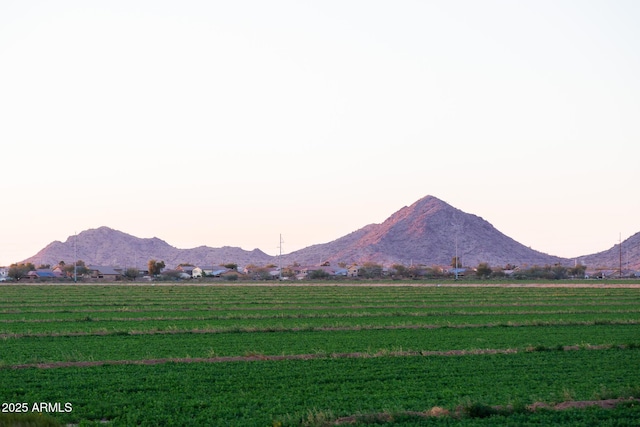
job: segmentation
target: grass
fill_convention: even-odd
[[[538,422],[560,425],[607,424],[605,414],[624,425],[640,415],[631,403],[607,412],[596,408],[559,414],[544,411],[522,412],[522,408],[539,400],[551,404],[569,400],[638,397],[640,346],[640,296],[637,289],[607,288],[541,288],[370,286],[360,283],[356,286],[269,287],[265,286],[2,286],[0,305],[0,395],[12,401],[73,401],[73,413],[52,415],[54,420],[66,424],[155,425],[327,425],[346,418],[359,425],[446,425],[454,417],[463,425],[524,424]],[[217,363],[175,363],[62,367],[53,369],[14,368],[23,363],[134,361],[179,358],[216,358],[242,356],[245,360]],[[311,356],[293,360],[273,360],[270,356]],[[448,416],[424,418],[434,408]],[[484,350],[505,350],[494,355]],[[344,357],[357,352],[362,357]]]

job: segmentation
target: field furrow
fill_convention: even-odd
[[[68,402],[74,406],[71,412],[53,414],[63,424],[128,426],[235,425],[327,425],[322,422],[381,414],[377,421],[394,419],[394,425],[450,425],[452,418],[424,420],[406,414],[425,413],[436,407],[453,414],[458,406],[551,403],[578,400],[640,397],[640,293],[637,288],[577,287],[398,286],[255,286],[241,284],[230,286],[85,286],[0,286],[0,395],[4,402]],[[611,415],[620,426],[640,417],[639,407],[629,403],[607,412],[603,409],[577,410],[565,418],[546,412],[518,412],[489,420],[507,424],[601,425]],[[465,419],[466,425],[485,425],[481,419]]]

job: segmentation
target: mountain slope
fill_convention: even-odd
[[[622,249],[618,243],[608,250],[593,254],[579,257],[580,262],[591,268],[599,268],[616,270],[620,268],[621,262],[623,271],[628,270],[640,270],[640,231],[621,243]]]
[[[520,266],[561,264],[572,265],[574,261],[538,252],[519,243],[497,230],[488,222],[478,216],[466,213],[432,196],[426,196],[409,206],[405,206],[380,224],[371,224],[331,242],[313,245],[283,256],[283,264],[318,265],[324,261],[352,263],[376,262],[388,266],[395,263],[434,265],[450,265],[453,257],[457,254],[465,266],[476,266],[483,261],[493,266],[512,264]],[[56,264],[60,261],[71,262],[75,259],[82,259],[88,264],[99,264],[126,267],[131,266],[144,267],[149,259],[163,260],[170,269],[181,263],[191,263],[197,265],[215,265],[232,262],[242,266],[250,264],[264,265],[272,263],[278,264],[277,258],[266,254],[258,249],[248,251],[235,247],[212,248],[205,246],[189,249],[178,249],[157,238],[139,238],[105,227],[87,230],[62,242],[53,242],[25,262],[37,264]],[[580,257],[581,261],[589,267],[619,268],[619,246],[596,254]],[[622,243],[624,268],[640,269],[640,232]],[[77,258],[75,255],[77,241]]]
[[[432,196],[426,196],[410,206],[400,209],[381,224],[373,224],[332,242],[303,249],[287,256],[286,261],[304,263],[320,259],[350,263],[369,261],[387,265],[395,263],[405,264],[416,263],[431,265],[449,265],[457,252],[464,265],[475,266],[481,262],[501,266],[509,263],[519,265],[567,263],[567,260],[535,251],[519,243],[498,231],[491,224],[479,217],[465,213]]]
[[[233,262],[242,265],[253,263],[261,264],[271,262],[272,257],[257,249],[248,251],[235,247],[212,248],[205,246],[189,249],[178,249],[157,238],[140,238],[106,227],[101,227],[84,231],[76,236],[71,236],[64,242],[57,241],[53,242],[24,262],[32,262],[37,265],[42,264],[56,264],[60,261],[71,262],[75,259],[83,260],[86,264],[106,265],[126,267],[144,267],[150,259],[162,260],[170,269],[181,263],[192,263],[196,265],[216,265]]]

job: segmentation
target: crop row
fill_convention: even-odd
[[[127,425],[270,425],[275,421],[302,418],[312,410],[324,411],[338,416],[385,411],[424,411],[435,406],[452,408],[468,400],[494,405],[505,405],[516,402],[558,402],[568,399],[585,400],[625,393],[640,383],[640,372],[637,368],[640,350],[604,350],[596,351],[519,353],[504,355],[481,355],[450,357],[398,357],[265,361],[216,364],[201,363],[193,364],[171,363],[151,366],[137,365],[78,368],[3,370],[0,394],[8,402],[71,402],[74,411],[55,416],[65,423],[107,420],[114,426]]]
[[[640,347],[640,327],[636,325],[572,325],[566,326],[524,327],[440,328],[432,329],[386,329],[254,332],[219,333],[187,333],[140,335],[87,335],[64,337],[28,337],[4,339],[0,348],[0,366],[6,367],[19,364],[82,361],[134,360],[173,358],[209,358],[223,356],[270,355],[293,355],[308,354],[327,356],[336,353],[349,353],[384,354],[390,352],[416,352],[487,349],[524,351],[528,349],[561,349],[566,346],[622,346]]]
[[[132,309],[128,307],[105,309],[80,308],[57,310],[42,310],[36,309],[29,311],[0,313],[0,323],[16,322],[69,320],[74,321],[89,314],[94,320],[168,318],[203,319],[289,318],[338,317],[364,317],[373,315],[384,316],[410,315],[417,316],[468,315],[485,315],[489,314],[516,315],[537,313],[552,314],[626,313],[634,313],[640,316],[640,304],[630,304],[586,305],[544,305],[496,306],[492,307],[482,306],[420,306],[354,307],[339,307],[271,308],[231,309],[209,308],[205,309],[195,308],[188,309],[175,307],[139,309]]]
[[[41,299],[26,301],[3,292],[4,301],[0,302],[1,313],[40,311],[59,311],[76,308],[80,306],[98,310],[106,309],[111,310],[123,309],[136,310],[148,310],[153,309],[162,310],[179,307],[186,309],[222,310],[235,309],[264,309],[268,308],[285,309],[360,307],[431,307],[438,308],[452,305],[456,307],[551,306],[582,305],[586,306],[609,305],[627,305],[640,303],[637,295],[626,289],[629,294],[613,298],[600,295],[594,295],[587,297],[555,297],[537,298],[533,297],[521,300],[516,298],[500,298],[485,300],[477,300],[473,298],[456,298],[456,295],[451,295],[447,298],[437,298],[415,295],[408,298],[402,298],[392,295],[377,295],[375,299],[365,298],[367,290],[360,290],[364,294],[358,298],[349,298],[342,295],[343,288],[335,288],[334,293],[331,297],[319,295],[300,301],[293,296],[287,300],[261,300],[256,295],[255,299],[235,301],[221,301],[210,296],[185,300],[166,298],[152,292],[143,299],[125,298],[115,294],[106,295],[95,300],[93,295],[74,300],[62,299],[54,292],[49,295],[43,294]],[[0,292],[5,290],[0,287]]]
[[[211,305],[217,307],[259,307],[316,306],[320,303],[326,306],[365,305],[392,304],[401,306],[407,304],[444,305],[452,303],[479,306],[502,304],[575,304],[640,303],[640,297],[635,290],[602,288],[566,288],[550,289],[528,288],[499,288],[485,287],[475,288],[439,287],[366,287],[362,286],[344,287],[329,286],[323,287],[286,286],[276,287],[252,286],[207,286],[203,287],[185,286],[72,286],[2,286],[1,291],[4,297],[0,304],[0,310],[48,307],[105,307],[122,306],[140,308],[158,306],[186,307]]]
[[[67,321],[17,322],[0,323],[0,336],[25,335],[65,335],[81,333],[92,333],[101,334],[110,333],[204,331],[219,332],[245,330],[265,331],[274,330],[293,330],[339,328],[360,328],[440,326],[501,326],[575,324],[604,324],[609,323],[638,324],[640,321],[637,313],[616,313],[546,314],[540,313],[517,315],[496,315],[498,314],[424,316],[418,315],[333,317],[283,318],[278,317],[270,318],[194,319],[177,319],[97,320],[89,316]]]
[[[466,399],[492,404],[596,398],[604,394],[618,394],[638,386],[640,351],[640,293],[635,289],[565,289],[497,288],[323,286],[298,287],[234,286],[1,286],[0,293],[0,394],[4,401],[73,402],[73,413],[56,415],[66,423],[108,419],[115,425],[270,425],[273,421],[299,419],[312,411],[329,412],[337,416],[384,411],[422,411],[438,405],[451,408]],[[16,365],[49,362],[124,361],[176,358],[212,358],[220,356],[299,355],[314,354],[313,360],[248,361],[212,363],[168,363],[156,365],[113,365],[43,369],[16,369]],[[464,349],[476,355],[431,358],[427,352],[445,352]],[[518,350],[516,354],[482,354],[477,349]],[[334,358],[333,353],[361,353],[378,357]],[[599,349],[560,351],[565,346],[582,349],[591,345]],[[402,357],[385,356],[404,352]]]

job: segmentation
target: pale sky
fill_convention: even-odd
[[[395,211],[430,194],[466,212],[481,216],[507,235],[528,246],[553,255],[573,257],[607,249],[640,230],[640,2],[611,0],[451,1],[272,1],[0,0],[0,266],[23,260],[50,243],[90,228],[108,226],[139,237],[158,237],[179,248],[235,246],[276,254],[281,233],[284,253],[336,239],[368,224],[382,222]]]

